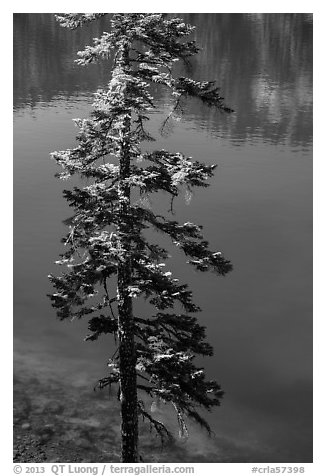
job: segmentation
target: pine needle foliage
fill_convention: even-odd
[[[182,438],[187,435],[186,417],[193,419],[210,432],[209,425],[197,411],[201,407],[208,410],[219,404],[223,393],[218,383],[205,378],[204,369],[196,367],[195,355],[212,356],[213,349],[205,340],[205,330],[193,315],[201,309],[193,302],[191,290],[164,267],[169,256],[166,249],[147,240],[145,231],[152,229],[169,236],[175,246],[183,252],[189,264],[199,271],[212,271],[222,277],[232,269],[231,263],[218,251],[211,251],[202,234],[202,227],[190,222],[181,224],[171,218],[157,214],[134,198],[136,193],[146,197],[164,190],[173,200],[186,190],[190,193],[194,187],[206,187],[215,167],[195,161],[181,153],[164,150],[145,151],[146,142],[155,140],[145,127],[151,113],[158,107],[149,87],[154,83],[170,91],[172,108],[170,117],[181,108],[181,99],[193,97],[223,112],[233,112],[224,103],[214,82],[204,82],[174,75],[174,64],[180,60],[186,62],[200,51],[195,41],[188,38],[195,28],[176,18],[169,18],[164,14],[123,13],[111,15],[110,29],[79,53],[77,64],[86,65],[104,58],[113,57],[112,75],[107,88],[97,90],[90,118],[76,120],[78,145],[71,149],[53,152],[52,157],[63,169],[57,176],[65,180],[74,175],[88,179],[85,184],[63,192],[75,214],[69,222],[69,233],[62,239],[66,248],[57,262],[65,268],[60,276],[49,275],[55,291],[50,297],[59,319],[89,318],[89,333],[84,340],[95,341],[102,335],[114,334],[118,346],[108,366],[110,373],[97,383],[100,388],[117,383],[121,408],[122,462],[139,462],[138,439],[138,419],[142,416],[164,441],[172,437],[170,430],[148,409],[148,401],[170,403],[175,410]],[[75,29],[104,15],[97,14],[57,14],[57,19],[63,27]],[[133,314],[133,301],[140,298],[147,300],[154,308],[153,314],[145,318]],[[116,283],[116,292],[112,293],[112,283]],[[145,400],[140,397],[141,391],[146,395]]]

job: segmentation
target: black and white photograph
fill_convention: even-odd
[[[175,472],[190,473],[196,463],[250,463],[247,475],[271,464],[303,474],[307,463],[313,463],[313,34],[315,13],[296,12],[294,7],[283,13],[142,13],[142,5],[133,5],[132,13],[67,13],[49,13],[16,11],[12,14],[13,32],[13,454],[14,469],[51,463],[52,473],[59,474],[59,464],[79,464],[80,472],[87,473],[92,464],[175,465]],[[108,3],[105,8],[115,10],[120,6]],[[164,3],[152,7],[165,9]]]

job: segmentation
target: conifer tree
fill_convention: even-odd
[[[171,431],[150,412],[148,400],[168,402],[175,409],[181,435],[187,433],[186,418],[190,417],[210,431],[209,425],[198,412],[199,407],[209,409],[219,404],[223,393],[218,383],[206,379],[203,369],[195,366],[195,355],[212,356],[213,349],[205,340],[205,328],[198,323],[194,314],[201,310],[194,304],[190,289],[164,268],[169,255],[166,249],[148,240],[146,230],[153,229],[169,236],[175,246],[185,254],[188,263],[199,271],[211,271],[223,276],[231,270],[231,263],[218,251],[211,251],[202,234],[202,227],[190,222],[181,224],[170,217],[157,214],[138,198],[163,191],[173,199],[185,189],[190,191],[194,187],[206,187],[215,167],[195,161],[181,153],[164,150],[146,151],[146,142],[155,140],[146,129],[146,124],[157,105],[149,89],[152,82],[171,91],[172,114],[180,109],[182,100],[187,97],[194,97],[206,104],[225,112],[230,112],[213,81],[204,82],[174,75],[174,64],[180,60],[186,62],[199,51],[196,42],[187,38],[195,29],[178,18],[169,18],[164,14],[123,13],[111,15],[110,29],[79,53],[78,64],[84,65],[112,56],[114,63],[108,87],[97,91],[90,118],[74,120],[79,130],[76,148],[55,152],[51,155],[62,168],[58,176],[64,180],[76,174],[88,182],[63,192],[74,212],[68,233],[62,240],[66,247],[57,263],[66,269],[60,276],[49,275],[56,291],[50,297],[60,319],[89,317],[89,333],[85,340],[95,341],[102,333],[116,336],[117,348],[109,364],[109,374],[99,381],[100,388],[116,383],[121,407],[121,461],[126,462],[139,462],[138,437],[138,420],[141,416],[164,440],[171,437]],[[68,14],[56,15],[62,27],[75,29],[106,14]],[[133,301],[142,297],[154,307],[153,315],[137,316],[133,311]],[[149,397],[141,399],[141,392]]]

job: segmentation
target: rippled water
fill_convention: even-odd
[[[192,67],[192,76],[197,79],[216,79],[227,102],[236,112],[229,117],[193,102],[188,103],[183,116],[168,137],[158,137],[155,146],[183,152],[206,162],[219,164],[210,189],[196,192],[189,207],[182,200],[176,205],[177,217],[202,224],[212,248],[220,249],[234,263],[234,271],[224,279],[192,273],[178,257],[173,264],[182,278],[190,283],[203,310],[200,319],[207,327],[208,338],[215,348],[215,357],[203,361],[209,375],[218,379],[226,393],[223,405],[209,417],[218,439],[208,443],[200,431],[193,433],[191,442],[206,451],[216,451],[216,460],[307,462],[312,460],[311,424],[312,252],[312,16],[306,14],[184,14],[184,19],[197,26],[196,38],[203,49]],[[111,352],[111,342],[103,340],[99,345],[82,342],[87,323],[62,323],[57,321],[46,295],[51,290],[46,275],[58,271],[53,264],[61,249],[60,238],[66,232],[62,221],[71,214],[61,195],[64,185],[53,177],[57,169],[49,157],[50,151],[72,147],[76,131],[71,118],[88,116],[91,107],[92,92],[109,81],[110,62],[82,68],[73,63],[76,52],[107,28],[107,19],[74,33],[58,27],[51,14],[14,14],[14,330],[16,351],[51,361],[59,356],[68,371],[82,362],[90,385],[105,373],[105,362]],[[155,91],[162,110],[153,117],[152,130],[157,131],[169,104],[169,98],[160,91]]]

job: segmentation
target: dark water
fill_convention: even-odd
[[[204,454],[215,452],[217,461],[261,461],[308,462],[312,460],[312,182],[312,16],[307,14],[185,14],[184,18],[197,26],[196,37],[203,49],[193,66],[192,74],[195,79],[217,79],[228,104],[237,111],[231,116],[222,115],[193,102],[188,104],[182,119],[166,139],[157,135],[157,147],[181,151],[203,161],[219,164],[210,189],[196,192],[189,207],[182,200],[175,206],[179,218],[203,224],[212,248],[220,249],[234,263],[234,271],[224,279],[191,272],[178,257],[175,262],[179,275],[191,285],[203,310],[200,318],[215,349],[215,357],[203,361],[208,374],[218,379],[226,392],[223,405],[209,417],[217,437],[209,443],[200,431],[193,432],[190,443]],[[45,294],[51,291],[46,275],[59,269],[53,264],[61,249],[60,238],[66,232],[62,221],[71,214],[60,193],[67,186],[53,177],[57,169],[48,157],[51,151],[73,147],[76,130],[70,119],[87,116],[91,108],[91,93],[109,81],[110,63],[105,63],[82,68],[72,63],[76,52],[108,26],[105,20],[79,31],[72,32],[59,28],[50,14],[14,14],[14,331],[16,352],[37,356],[40,361],[58,361],[65,372],[83,371],[89,385],[105,373],[105,362],[112,350],[111,342],[102,340],[100,344],[82,343],[87,323],[58,322]],[[153,117],[153,131],[157,130],[170,100],[157,90],[162,112]]]

